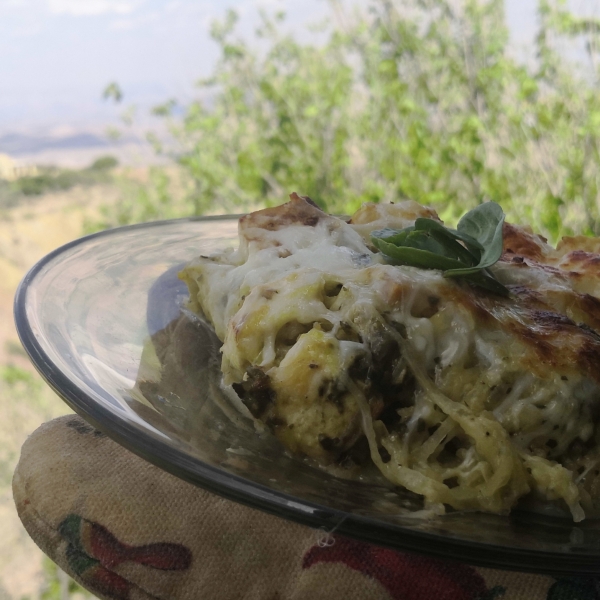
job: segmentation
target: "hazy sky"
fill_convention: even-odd
[[[218,54],[208,34],[211,21],[223,15],[228,6],[240,10],[244,27],[251,30],[259,6],[282,7],[288,12],[288,22],[300,28],[327,12],[326,0],[121,0],[0,0],[0,132],[41,127],[81,126],[109,120],[116,114],[115,108],[100,100],[101,90],[111,81],[118,81],[125,91],[127,101],[147,106],[171,97],[190,98],[194,80],[209,73]],[[507,0],[507,20],[515,42],[526,43],[535,33],[535,0]]]

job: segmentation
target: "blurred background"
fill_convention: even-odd
[[[596,0],[279,0],[0,0],[0,511],[0,600],[61,600],[90,597],[39,553],[20,525],[12,501],[10,482],[22,442],[41,422],[68,411],[35,374],[22,351],[12,324],[12,298],[23,273],[48,251],[83,234],[123,224],[192,215],[238,212],[283,202],[292,190],[309,196],[330,212],[351,213],[363,202],[388,202],[408,197],[434,206],[449,223],[477,204],[490,199],[500,203],[511,220],[527,223],[554,242],[566,234],[600,235],[600,3]]]

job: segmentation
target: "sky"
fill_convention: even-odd
[[[0,0],[0,135],[9,132],[40,131],[58,133],[107,124],[118,116],[117,108],[101,99],[101,92],[109,82],[116,81],[123,87],[126,103],[139,105],[143,110],[174,96],[184,102],[194,95],[193,82],[209,74],[217,58],[217,49],[209,35],[210,23],[223,15],[228,7],[238,9],[243,29],[250,32],[256,23],[257,7],[282,8],[288,13],[288,23],[299,30],[328,12],[326,0]],[[506,0],[507,21],[514,43],[525,46],[535,35],[535,0]],[[599,0],[572,0],[580,3],[593,2],[600,4]]]
[[[242,24],[249,30],[256,21],[257,7],[253,0],[0,0],[0,132],[52,126],[56,128],[80,127],[88,123],[114,118],[115,109],[101,99],[101,92],[109,82],[117,81],[124,90],[127,102],[147,106],[175,97],[185,99],[193,94],[193,83],[210,72],[217,58],[217,49],[209,35],[210,24],[214,19],[222,17],[228,7],[236,8],[242,17]],[[281,6],[288,11],[290,22],[303,23],[325,12],[326,4],[320,0],[269,1],[268,6]]]

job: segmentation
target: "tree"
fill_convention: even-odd
[[[198,83],[203,98],[183,108],[183,117],[173,116],[173,100],[154,111],[169,120],[178,149],[172,154],[190,182],[188,192],[178,205],[181,214],[235,211],[281,203],[292,190],[311,196],[319,205],[333,212],[351,212],[363,202],[396,201],[407,197],[436,206],[443,217],[451,220],[478,203],[493,199],[501,204],[512,220],[529,223],[552,238],[577,231],[600,235],[599,167],[600,101],[596,63],[599,36],[598,22],[573,16],[560,0],[539,0],[540,29],[534,48],[537,57],[532,67],[522,64],[511,54],[502,0],[405,0],[372,0],[369,10],[355,13],[349,18],[337,1],[331,2],[333,20],[324,43],[302,43],[282,31],[283,14],[264,15],[255,40],[245,41],[236,34],[237,14],[231,10],[211,30],[222,55],[211,78]],[[560,44],[584,40],[589,64],[568,62]],[[138,217],[159,217],[159,210]]]

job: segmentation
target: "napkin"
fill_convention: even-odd
[[[14,500],[24,527],[41,549],[75,580],[99,598],[109,600],[496,600],[600,600],[600,579],[580,577],[553,577],[479,568],[449,560],[441,560],[392,550],[297,524],[226,500],[185,482],[134,455],[77,416],[69,415],[44,424],[25,442],[13,482]]]

